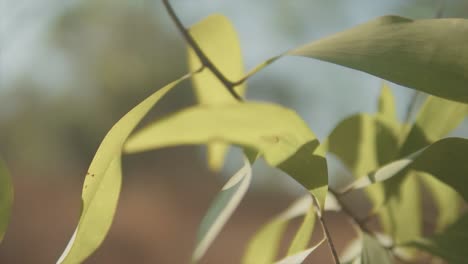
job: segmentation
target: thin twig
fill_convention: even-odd
[[[328,245],[333,257],[334,261],[335,264],[340,264],[339,258],[337,252],[330,235],[329,230],[326,224],[322,214],[321,209],[318,202],[315,197],[313,195],[313,199],[317,215],[320,223],[325,235]]]
[[[216,67],[201,49],[197,43],[193,38],[188,31],[184,26],[176,14],[169,2],[169,0],[162,0],[163,3],[168,13],[185,40],[188,44],[193,50],[200,60],[202,64],[212,72],[216,77],[227,89],[233,97],[239,101],[242,101],[242,98],[238,95],[234,89],[236,85],[225,77]]]

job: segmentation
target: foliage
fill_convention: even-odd
[[[344,213],[355,225],[358,231],[358,253],[342,263],[392,263],[397,259],[413,262],[419,259],[423,250],[453,263],[461,263],[468,258],[468,252],[462,248],[467,242],[467,218],[460,205],[468,200],[468,167],[467,163],[468,139],[446,136],[464,120],[468,112],[468,19],[436,19],[414,20],[396,16],[384,16],[270,58],[249,72],[244,72],[237,34],[228,19],[221,15],[212,15],[186,30],[178,19],[167,0],[163,2],[188,44],[188,61],[190,73],[158,90],[131,110],[114,125],[103,140],[90,166],[83,185],[81,215],[76,230],[58,263],[81,263],[100,246],[110,228],[117,205],[121,184],[121,153],[132,153],[180,145],[208,145],[208,165],[214,170],[220,170],[224,163],[226,150],[230,145],[244,150],[244,165],[221,189],[201,222],[192,261],[199,262],[239,204],[247,191],[253,174],[251,165],[262,157],[269,165],[285,172],[302,186],[307,194],[258,230],[246,248],[242,263],[302,263],[326,240],[335,261],[339,262],[323,213],[331,207]],[[245,100],[246,79],[284,56],[303,56],[333,63],[371,74],[429,95],[414,121],[398,121],[394,99],[390,87],[383,84],[376,114],[358,113],[341,121],[321,144],[313,132],[295,111],[276,104]],[[136,126],[167,93],[190,77],[199,103],[156,120],[131,135]],[[380,230],[372,229],[343,201],[349,193],[363,191],[371,204],[370,217],[377,217],[382,226]],[[329,189],[326,154],[334,155],[342,161],[355,179],[343,189]],[[428,236],[422,230],[423,222],[421,182],[430,194],[438,211],[435,234]],[[0,238],[2,238],[10,212],[12,197],[12,187],[4,169],[0,167],[1,198],[0,203]],[[283,257],[278,254],[286,229],[292,219],[302,216],[302,222]],[[317,243],[310,245],[316,222],[322,226],[323,238]],[[327,203],[333,196],[335,202],[333,206]]]

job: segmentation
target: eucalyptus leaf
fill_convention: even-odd
[[[81,263],[98,248],[103,241],[111,225],[116,209],[121,186],[121,154],[124,143],[130,134],[140,121],[161,98],[181,81],[189,77],[188,75],[167,85],[153,94],[131,110],[114,125],[104,138],[95,155],[86,175],[84,182],[82,193],[82,207],[80,219],[77,227],[65,250],[62,254],[57,263]]]
[[[244,264],[270,264],[274,262],[277,257],[282,237],[290,221],[295,218],[305,215],[313,209],[312,199],[308,194],[298,199],[280,214],[268,222],[258,231],[254,235],[250,240],[247,246],[242,262]],[[303,221],[307,220],[305,216]]]
[[[382,264],[393,264],[393,261],[389,253],[380,243],[380,242],[369,235],[364,233],[362,238],[363,243],[361,257],[361,264],[373,264],[377,263]]]
[[[445,136],[457,127],[458,127],[468,114],[468,105],[447,100],[440,98],[429,96],[426,100],[418,113],[417,117],[408,134],[400,150],[400,157],[403,157],[431,144]]]
[[[414,20],[397,16],[383,16],[346,30],[318,40],[289,52],[290,55],[305,56],[340,65],[368,73],[407,87],[451,100],[468,103],[468,44],[468,20],[455,18]]]
[[[192,258],[192,261],[199,261],[236,209],[246,193],[251,181],[252,175],[252,169],[249,162],[245,157],[244,162],[244,166],[224,185],[222,189],[215,198],[201,222],[198,231],[196,245]]]
[[[366,187],[377,182],[384,181],[396,176],[402,177],[410,170],[418,171],[430,174],[454,189],[467,201],[468,199],[468,190],[465,188],[468,184],[468,164],[466,161],[466,155],[468,152],[468,139],[458,138],[446,138],[438,141],[425,148],[418,151],[405,158],[390,163],[364,177],[359,179],[351,185],[349,189],[357,189]],[[394,190],[398,190],[398,186],[391,186]]]
[[[447,263],[460,264],[466,263],[468,256],[468,251],[465,249],[468,244],[468,214],[465,213],[460,219],[448,227],[442,232],[428,238],[423,238],[407,243],[406,246],[413,247],[426,251],[432,254],[443,258],[449,262]]]
[[[0,243],[2,242],[10,220],[12,207],[13,203],[13,185],[12,180],[4,162],[0,158]]]
[[[304,262],[306,258],[320,246],[326,239],[327,238],[324,238],[315,245],[309,248],[291,255],[289,255],[282,259],[274,263],[275,264],[289,264],[296,263],[300,264]]]
[[[290,175],[305,188],[317,197],[322,208],[324,204],[327,188],[327,169],[324,157],[315,153],[319,143],[315,136],[305,123],[295,112],[283,107],[274,104],[246,102],[241,104],[237,103],[218,105],[199,105],[191,107],[157,121],[139,131],[129,139],[125,147],[125,152],[132,153],[159,148],[179,145],[198,144],[205,144],[215,142],[230,143],[256,149],[265,159],[270,166],[277,167]]]
[[[229,80],[236,81],[242,78],[244,74],[244,70],[240,45],[237,34],[232,24],[226,17],[219,14],[213,14],[192,26],[189,31],[191,35],[205,54],[210,60],[223,74]],[[236,101],[223,85],[211,71],[204,69],[201,73],[193,76],[193,84],[197,98],[199,103],[208,105],[217,104],[232,103]],[[227,145],[218,142],[209,144],[207,151],[209,167],[216,171],[220,170],[224,164],[224,160],[227,149]],[[193,50],[188,47],[188,59],[190,71],[194,72],[201,68],[202,64]],[[234,88],[238,94],[242,96],[245,92],[246,86],[244,83]]]

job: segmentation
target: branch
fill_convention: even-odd
[[[238,95],[234,89],[236,84],[227,79],[216,67],[201,49],[184,26],[176,14],[169,2],[169,0],[162,0],[163,3],[168,13],[173,21],[185,40],[188,44],[193,50],[200,60],[202,64],[212,72],[217,78],[227,89],[232,96],[239,101],[242,101],[242,98]]]
[[[337,252],[330,235],[329,230],[326,224],[322,214],[321,209],[317,200],[315,196],[312,196],[313,198],[314,203],[316,211],[316,212],[325,235],[328,245],[333,257],[334,261],[335,264],[340,264],[339,258]]]

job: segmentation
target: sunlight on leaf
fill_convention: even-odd
[[[237,34],[232,24],[225,16],[219,14],[215,14],[209,16],[191,27],[189,31],[192,36],[204,53],[211,61],[224,75],[229,80],[236,81],[242,78],[244,74],[244,70],[240,45]],[[199,103],[209,105],[215,104],[232,103],[236,101],[221,82],[216,77],[212,72],[205,68],[201,73],[193,76],[193,84]],[[208,163],[211,169],[218,171],[222,168],[227,149],[227,145],[220,143],[212,143],[207,146]],[[190,71],[194,72],[202,66],[201,62],[191,48],[188,48],[188,58]],[[241,97],[245,92],[246,87],[244,83],[234,88]]]
[[[13,183],[8,171],[4,162],[0,158],[0,243],[2,242],[10,220],[13,201]]]
[[[457,220],[461,212],[462,203],[462,199],[458,193],[446,184],[429,174],[419,172],[420,179],[429,191],[437,207],[438,214],[437,216],[435,230],[440,231]]]
[[[375,263],[384,264],[393,264],[393,261],[388,251],[381,245],[379,241],[365,233],[363,235],[363,241],[361,257],[361,264],[377,264]]]
[[[207,144],[215,141],[239,145],[256,149],[265,159],[270,166],[277,167],[287,173],[318,199],[322,208],[325,200],[328,180],[326,162],[323,156],[316,155],[315,151],[319,143],[315,136],[306,124],[295,112],[283,107],[274,104],[246,102],[241,104],[237,103],[221,105],[199,105],[188,108],[157,121],[133,135],[126,144],[125,151],[131,153],[154,149],[179,145],[200,144]]]
[[[395,161],[362,178],[354,183],[352,189],[356,189],[356,186],[363,188],[374,183],[384,181],[396,176],[403,176],[408,170],[413,170],[431,174],[442,182],[450,186],[455,190],[468,202],[468,190],[465,188],[468,184],[468,164],[466,161],[466,153],[468,153],[468,139],[458,138],[445,138],[434,143],[429,146],[414,153],[404,159]],[[398,186],[391,186],[391,189],[398,190]]]
[[[220,192],[216,196],[200,224],[197,237],[196,246],[192,257],[192,261],[199,261],[236,209],[246,193],[251,181],[252,175],[252,169],[248,160],[244,157],[244,165],[224,186]]]
[[[77,228],[65,250],[57,263],[80,263],[95,251],[103,241],[111,225],[116,209],[121,186],[121,154],[124,143],[130,134],[140,121],[161,98],[181,81],[189,77],[188,75],[178,80],[171,83],[156,92],[136,106],[117,122],[107,134],[103,140],[92,161],[85,179],[82,192],[82,209],[80,219]]]
[[[299,252],[292,255],[289,255],[283,259],[276,262],[274,263],[277,264],[284,264],[299,263],[303,263],[306,258],[323,243],[326,239],[325,237],[315,245],[309,248]]]
[[[274,262],[277,256],[281,240],[289,222],[294,218],[306,215],[309,211],[313,210],[312,200],[310,196],[306,195],[297,200],[284,211],[264,225],[260,230],[256,232],[249,242],[242,262],[244,264],[270,264]]]
[[[400,151],[400,158],[429,145],[445,136],[457,127],[458,127],[468,114],[468,105],[447,100],[440,98],[429,96],[419,111],[415,121],[410,130]]]
[[[468,250],[465,249],[468,244],[468,214],[465,213],[458,221],[448,227],[443,231],[429,238],[423,238],[407,243],[406,246],[413,247],[423,250],[435,255],[443,258],[449,262],[447,263],[461,264],[465,263],[468,258]]]
[[[468,103],[468,44],[468,20],[455,18],[412,20],[407,18],[395,16],[384,16],[327,37],[318,40],[289,52],[290,55],[305,56],[333,63],[365,72],[401,85],[451,100]]]

